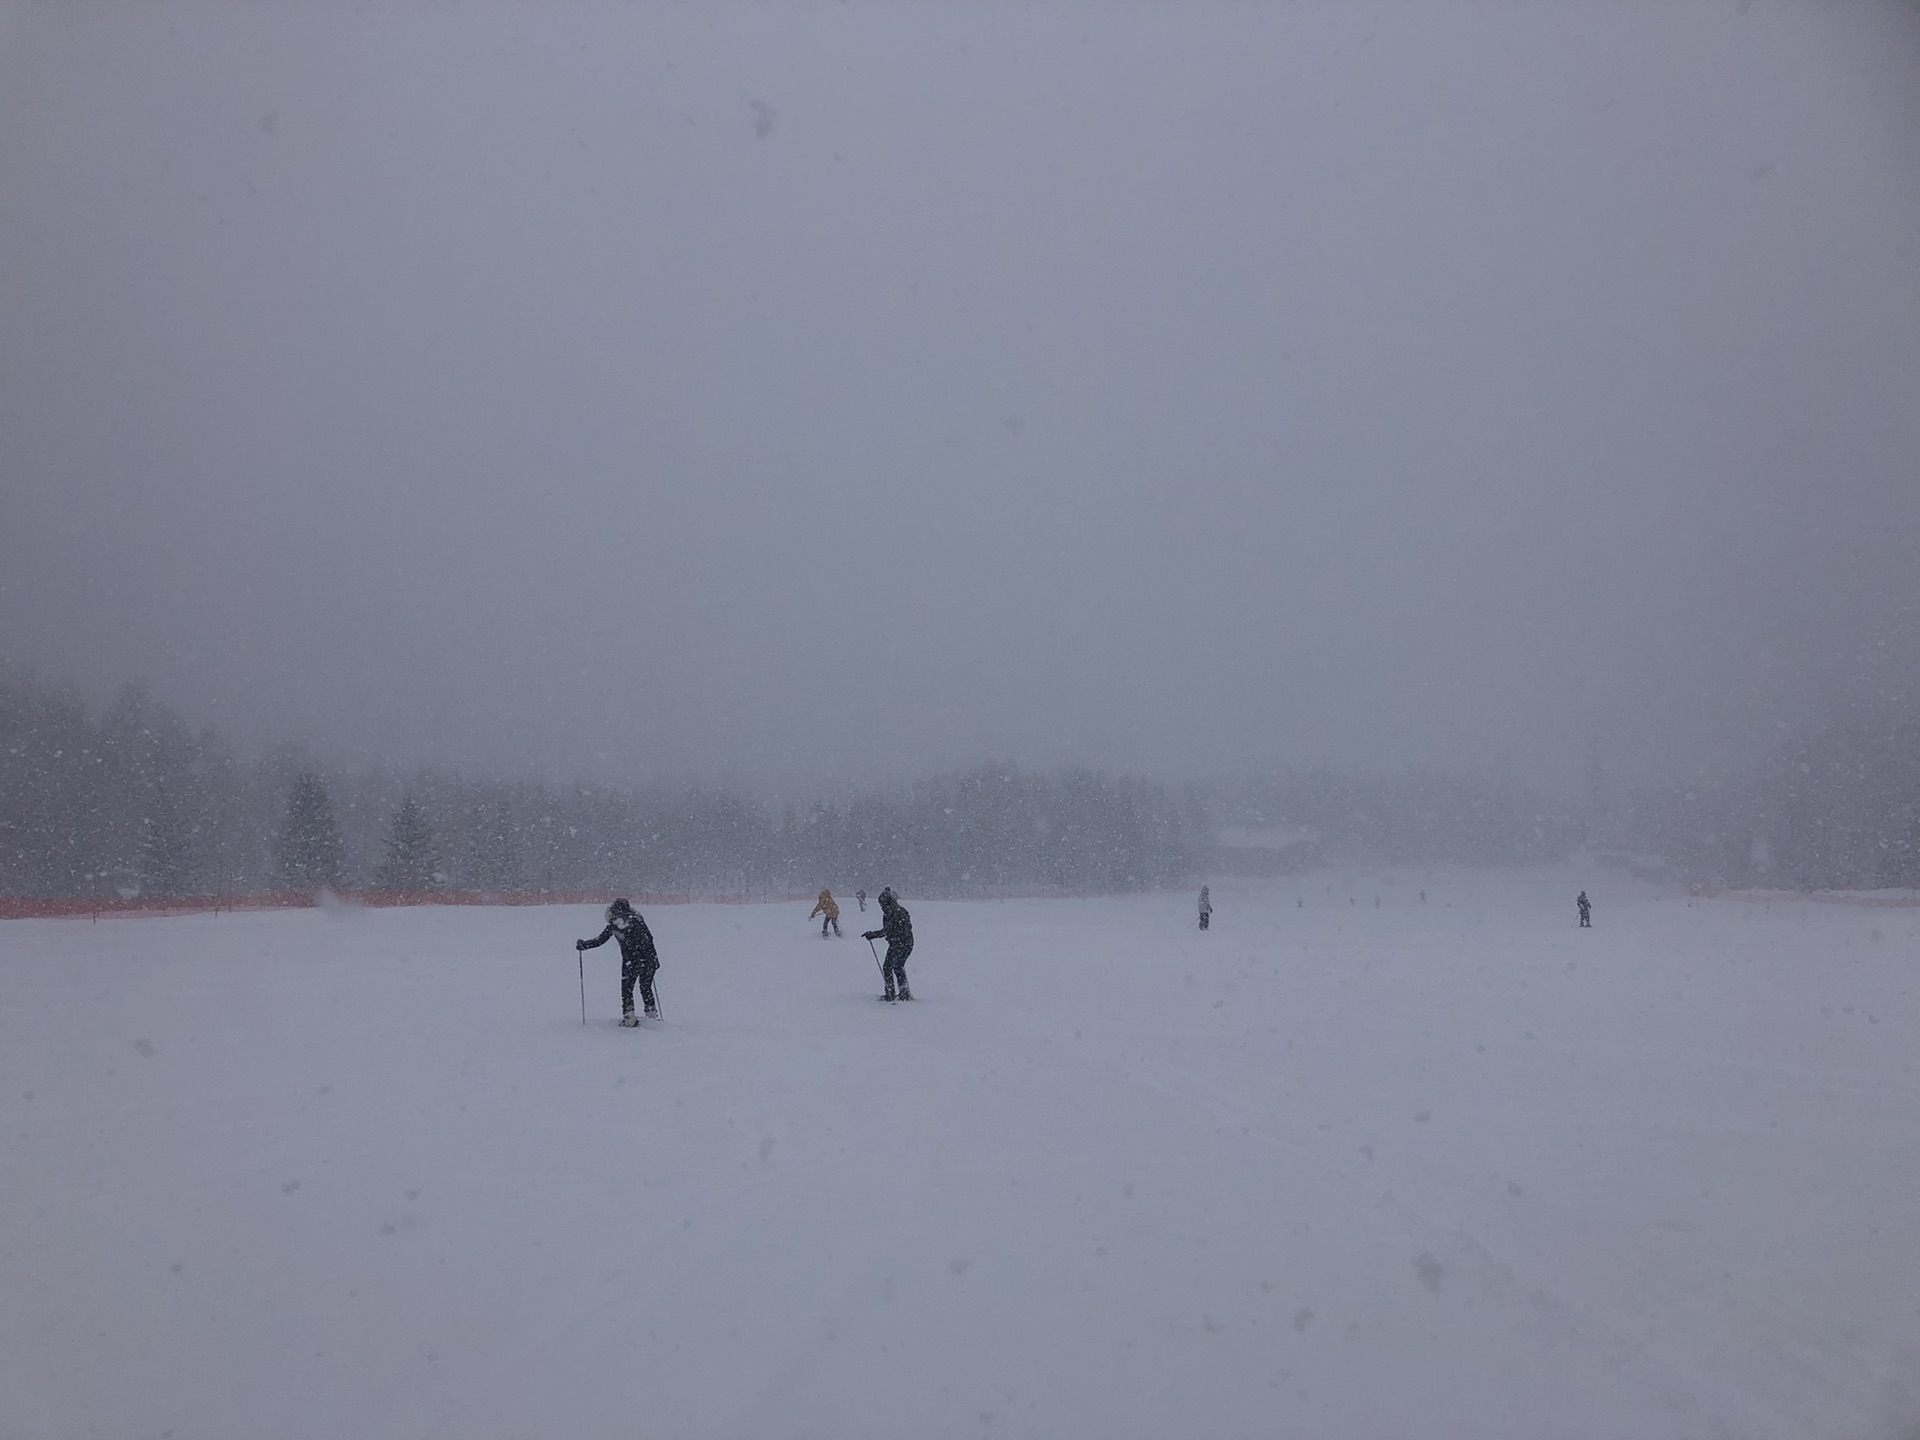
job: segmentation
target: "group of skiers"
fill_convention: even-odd
[[[641,1023],[634,1006],[634,992],[637,984],[646,1018],[661,1018],[653,982],[660,965],[655,941],[644,919],[623,897],[607,907],[605,928],[596,938],[576,940],[576,952],[596,948],[614,938],[621,949],[622,1027],[636,1027]],[[871,941],[885,938],[888,947],[881,966],[885,1001],[911,1001],[904,967],[914,945],[911,916],[889,886],[877,896],[882,919],[881,928],[863,933],[862,938]],[[823,915],[821,935],[825,939],[830,925],[834,935],[839,936],[839,908],[829,889],[823,889],[810,916]],[[866,908],[866,893],[856,892],[862,913]]]
[[[634,1008],[634,989],[638,984],[646,1017],[657,1019],[660,1013],[652,980],[660,966],[654,939],[644,920],[626,899],[616,899],[606,910],[607,927],[596,938],[576,940],[576,950],[584,952],[616,938],[622,954],[621,990],[624,1028],[640,1024]],[[914,946],[911,916],[890,887],[883,889],[877,897],[882,919],[881,927],[861,934],[869,942],[883,938],[888,942],[885,958],[881,963],[885,1001],[911,1001],[904,966]],[[840,908],[829,889],[823,887],[808,918],[822,917],[821,937],[840,936]],[[1208,886],[1201,886],[1198,901],[1198,924],[1201,931],[1208,931],[1213,910]],[[1576,898],[1580,928],[1591,928],[1591,904],[1584,890]],[[861,912],[866,910],[866,892],[856,892]]]
[[[900,903],[894,891],[889,887],[883,889],[877,898],[882,917],[882,928],[863,933],[861,938],[871,941],[885,937],[888,943],[886,957],[882,964],[885,1000],[911,1000],[903,965],[914,947],[910,915]],[[839,907],[829,888],[822,888],[808,920],[817,915],[822,917],[821,938],[827,938],[830,926],[833,936],[840,937]],[[858,890],[856,896],[861,912],[866,910],[866,892]]]

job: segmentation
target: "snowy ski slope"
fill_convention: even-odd
[[[1492,876],[1411,871],[1214,885],[1215,929],[1196,932],[1191,894],[959,904],[916,900],[912,1006],[886,1007],[851,903],[844,940],[819,940],[801,905],[655,909],[665,1025],[620,1031],[612,948],[587,955],[591,1025],[581,1028],[572,939],[600,928],[589,908],[352,910],[0,924],[0,1436],[243,1440],[372,1437],[1911,1437],[1920,1418],[1920,911],[1688,898],[1573,871]],[[1572,896],[1587,887],[1597,928],[1575,930]]]

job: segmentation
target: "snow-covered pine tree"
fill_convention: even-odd
[[[383,842],[385,853],[377,874],[376,883],[381,889],[397,891],[423,891],[437,888],[442,879],[434,832],[418,802],[409,794],[395,813],[390,824],[390,832]]]
[[[275,848],[278,878],[289,889],[313,889],[338,886],[344,867],[344,849],[336,823],[330,797],[324,782],[311,772],[303,772],[296,778]]]
[[[482,799],[474,806],[469,821],[467,871],[472,883],[483,889],[506,889],[518,884],[521,878],[521,859],[511,806],[505,796],[491,796]]]
[[[193,893],[199,867],[193,826],[167,782],[154,782],[147,786],[136,851],[136,870],[143,894],[171,896]]]

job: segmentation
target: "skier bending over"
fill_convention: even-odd
[[[882,967],[885,986],[885,1000],[896,1000],[896,978],[898,1000],[905,1001],[911,1000],[903,965],[912,951],[914,942],[910,914],[900,903],[890,887],[882,890],[877,898],[882,918],[882,928],[862,934],[868,941],[884,937],[889,943]]]
[[[622,1027],[633,1027],[639,1024],[634,1012],[633,993],[637,979],[648,1018],[660,1018],[652,979],[660,966],[654,940],[643,918],[622,898],[614,901],[606,911],[607,926],[596,939],[576,941],[576,950],[597,948],[611,938],[617,938],[622,956],[621,988],[623,1012]]]
[[[1199,929],[1204,931],[1209,929],[1212,909],[1208,887],[1203,885],[1200,891],[1198,903]]]
[[[1590,916],[1591,908],[1590,902],[1585,892],[1583,891],[1578,894],[1576,901],[1579,917],[1579,928],[1591,928]]]
[[[840,936],[839,920],[840,910],[829,889],[823,888],[819,895],[816,905],[809,915],[809,920],[815,915],[822,915],[821,939],[827,937],[830,924],[836,937]]]

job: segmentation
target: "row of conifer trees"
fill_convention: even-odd
[[[1155,785],[1082,771],[1043,775],[1000,766],[803,805],[772,805],[712,787],[600,787],[473,779],[449,771],[331,770],[291,747],[249,762],[213,730],[195,730],[138,686],[128,686],[97,715],[72,691],[0,674],[0,894],[50,896],[223,894],[279,889],[686,891],[713,894],[893,883],[925,894],[1044,888],[1111,891],[1186,881],[1206,846],[1205,818]]]
[[[1591,764],[1586,802],[1552,802],[1517,784],[1414,771],[1381,777],[1312,770],[1236,779],[1173,798],[1160,786],[1086,771],[1036,774],[1001,765],[799,805],[768,805],[725,789],[563,786],[468,778],[448,771],[332,770],[292,747],[249,761],[211,729],[195,729],[135,685],[95,713],[75,692],[0,668],[0,894],[18,896],[207,895],[285,888],[688,891],[708,894],[892,883],[922,893],[978,894],[1027,889],[1118,891],[1187,882],[1211,863],[1210,815],[1227,825],[1292,828],[1327,860],[1522,862],[1560,857],[1582,846],[1633,861],[1649,856],[1671,876],[1712,884],[1856,887],[1920,886],[1920,723],[1898,716],[1871,724],[1854,718],[1793,736],[1747,771],[1611,797]]]

